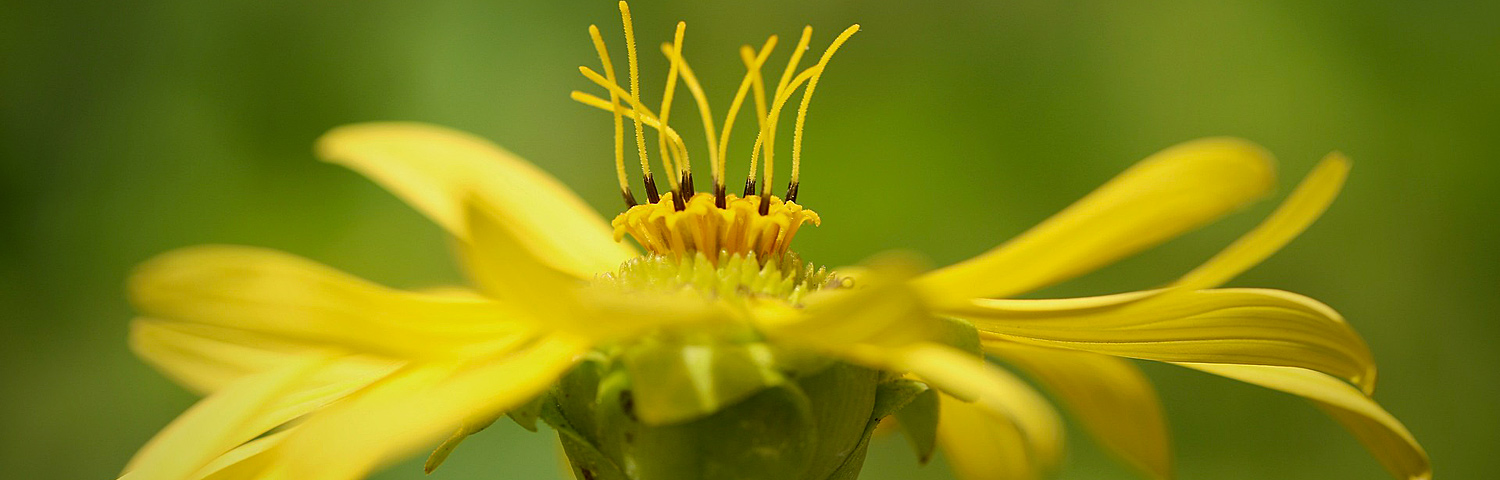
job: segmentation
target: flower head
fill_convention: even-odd
[[[1014,295],[1061,282],[1194,229],[1268,193],[1274,181],[1270,154],[1244,139],[1212,138],[1183,143],[1155,154],[1032,230],[965,262],[929,271],[908,255],[885,255],[835,272],[806,262],[790,248],[798,229],[822,219],[797,201],[802,136],[811,96],[833,55],[859,28],[846,28],[810,67],[798,70],[812,33],[805,28],[773,90],[760,74],[778,39],[740,51],[747,68],[721,127],[715,125],[704,90],[683,58],[684,24],[662,51],[671,63],[661,106],[654,112],[642,101],[633,26],[623,1],[628,88],[622,86],[598,27],[589,28],[604,73],[584,67],[582,74],[608,91],[608,99],[574,91],[573,99],[612,113],[616,169],[627,210],[608,223],[552,177],[484,140],[445,128],[411,123],[373,123],[336,128],[317,142],[319,156],[361,172],[405,200],[451,234],[472,287],[404,292],[369,283],[288,254],[250,247],[204,246],[167,253],[140,266],[129,285],[140,316],[131,326],[135,352],[204,398],[151,440],[126,467],[125,478],[351,479],[434,444],[426,468],[437,468],[462,440],[505,415],[531,430],[539,419],[555,428],[578,478],[649,480],[664,478],[851,478],[858,474],[872,431],[885,417],[897,417],[924,462],[940,444],[961,478],[1037,478],[1059,461],[1062,437],[1058,413],[1033,387],[985,358],[999,358],[1043,383],[1107,447],[1154,479],[1171,477],[1168,440],[1156,394],[1129,358],[1170,363],[1306,397],[1347,427],[1397,478],[1430,478],[1427,456],[1405,428],[1372,400],[1376,370],[1369,350],[1337,311],[1312,299],[1280,290],[1217,287],[1268,257],[1310,225],[1334,199],[1348,171],[1347,159],[1331,153],[1262,224],[1182,278],[1160,288],[1084,298],[1014,299]],[[712,189],[696,192],[687,143],[669,126],[672,98],[680,82],[694,99],[704,127]],[[742,194],[729,194],[724,168],[734,121],[750,98],[759,128]],[[777,123],[799,89],[787,191],[773,196]],[[638,202],[625,167],[625,124],[632,123],[646,202]],[[665,193],[653,179],[647,128],[668,174]]]

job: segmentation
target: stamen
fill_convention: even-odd
[[[730,105],[723,128],[718,151],[719,171],[724,171],[726,167],[728,146],[734,123],[748,91],[751,86],[760,84],[760,68],[777,43],[777,37],[772,35],[765,43],[758,55],[747,61],[747,72],[738,89]],[[720,208],[724,208],[724,195],[720,192],[722,185],[716,188],[716,205]],[[763,103],[763,91],[757,87],[757,104]],[[753,184],[747,181],[747,190],[744,196],[750,195],[753,191]],[[765,114],[761,113],[757,117],[758,122],[763,124]],[[755,169],[752,163],[751,173],[753,179]],[[746,45],[741,51],[749,49]]]
[[[768,125],[762,129],[762,133],[775,128],[781,112],[790,96],[790,94],[812,77],[820,67],[815,66],[802,71],[784,90],[774,99],[768,117]],[[767,178],[761,193],[761,210],[767,210],[769,206],[772,165],[770,156],[771,148],[767,144]],[[752,150],[752,158],[759,156],[765,137],[758,135]],[[747,190],[753,193],[754,179],[752,178],[747,183]],[[750,196],[749,192],[744,196]],[[774,135],[771,136],[774,141]]]
[[[615,111],[623,116],[642,121],[645,126],[659,131],[663,129],[658,119],[647,109],[645,114],[641,114],[635,109],[628,108],[622,105],[612,107],[609,102],[598,97],[581,91],[574,91],[570,93],[572,99],[586,105],[608,111]],[[672,128],[666,126],[665,130],[674,152],[685,148],[685,143],[679,134]],[[621,97],[629,102],[638,105],[633,98]],[[598,75],[590,71],[586,71],[584,76]],[[613,89],[622,93],[624,91],[615,85]],[[580,70],[586,70],[585,66]]]
[[[711,109],[704,90],[679,50],[675,52],[666,44],[662,44],[663,53],[673,57],[680,68],[683,81],[687,86],[696,103],[703,125],[708,148],[711,170],[711,174],[716,190],[722,190],[723,184],[722,166],[718,160],[718,140],[713,121]],[[686,182],[690,192],[685,197],[692,197],[692,182]],[[691,179],[691,170],[686,170],[687,176]]]
[[[624,140],[622,115],[618,112],[619,108],[619,98],[615,92],[611,90],[610,99],[614,130],[614,148],[617,177],[627,207],[634,207],[637,203],[630,189],[624,163]],[[605,72],[607,80],[611,83],[617,83],[614,70],[604,42],[597,25],[590,25],[589,32]]]
[[[670,61],[668,78],[663,95],[659,118],[661,124],[667,125],[680,69],[680,61],[682,43],[685,31],[685,22],[678,21],[672,46],[673,55],[669,55]],[[683,184],[679,181],[674,181],[677,194],[673,197],[675,205],[681,210],[685,205],[682,199],[691,196],[691,186]],[[682,155],[676,163],[677,173],[686,178],[685,172],[690,171],[691,167],[685,152],[676,152]],[[667,139],[666,135],[658,133],[659,143],[663,158],[669,157]]]
[[[792,53],[790,58],[776,89],[776,101],[767,115],[765,124],[761,128],[760,137],[764,138],[765,176],[765,182],[762,188],[760,211],[763,215],[769,208],[770,186],[774,176],[774,151],[776,127],[778,120],[779,106],[784,102],[783,97],[788,92],[787,88],[806,49],[810,40],[812,30],[811,26],[805,26],[796,48]],[[753,148],[752,155],[752,164],[750,178],[754,178],[754,164],[757,152]]]
[[[631,87],[630,97],[639,98],[639,81],[637,57],[634,38],[633,25],[627,2],[623,0],[619,3],[627,49],[629,78]],[[652,175],[650,171],[648,156],[646,150],[641,118],[637,115],[635,125],[635,134],[639,157],[647,190],[648,200],[652,203],[658,202],[660,198]]]
[[[815,68],[815,72],[809,80],[803,94],[794,126],[794,134],[792,152],[792,161],[791,176],[785,200],[789,202],[795,201],[799,184],[800,162],[803,128],[810,101],[818,81],[826,66],[837,49],[849,38],[860,29],[858,24],[849,27],[838,36],[826,49]],[[770,179],[768,173],[767,184]]]

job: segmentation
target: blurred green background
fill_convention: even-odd
[[[1311,295],[1339,308],[1367,338],[1383,368],[1379,398],[1430,450],[1439,478],[1481,478],[1500,470],[1500,377],[1496,212],[1500,174],[1500,3],[1383,1],[1085,2],[819,2],[778,0],[767,2],[639,2],[636,7],[650,93],[660,87],[666,64],[654,50],[678,18],[688,21],[687,54],[721,111],[742,71],[735,48],[777,32],[787,45],[803,23],[818,26],[815,50],[850,22],[864,25],[822,80],[809,122],[801,200],[827,220],[797,240],[805,257],[838,266],[893,247],[923,252],[938,266],[969,257],[1043,219],[1138,159],[1173,143],[1208,135],[1238,135],[1263,143],[1281,159],[1283,193],[1325,153],[1341,149],[1357,162],[1345,193],[1318,225],[1276,257],[1232,284],[1283,288]],[[459,281],[439,230],[385,192],[351,172],[313,160],[312,139],[335,125],[366,120],[421,120],[470,130],[499,142],[558,176],[608,216],[621,210],[610,161],[609,115],[570,102],[569,90],[596,91],[575,70],[596,62],[584,27],[599,22],[612,40],[619,33],[613,2],[338,2],[161,0],[149,2],[8,2],[0,19],[0,340],[0,470],[7,479],[112,478],[135,449],[195,399],[128,353],[122,281],[134,264],[172,248],[214,241],[282,248],[390,285],[418,287]],[[1384,473],[1351,437],[1300,399],[1180,369],[1148,365],[1165,398],[1181,478],[1231,479],[1383,478]],[[1043,295],[1110,293],[1160,284],[1187,270],[1258,221],[1275,202],[1266,202],[1201,231]],[[506,424],[471,439],[433,478],[558,478],[553,439]],[[876,443],[864,479],[951,478],[941,462],[920,468],[899,437]],[[1135,478],[1075,429],[1062,479]],[[422,479],[418,463],[404,462],[378,478]],[[678,103],[679,130],[693,132],[697,121],[689,103]]]

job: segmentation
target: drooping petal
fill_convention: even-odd
[[[1400,421],[1380,407],[1377,403],[1357,390],[1333,377],[1304,369],[1261,365],[1222,365],[1187,363],[1178,363],[1183,366],[1304,397],[1312,401],[1342,424],[1396,477],[1405,480],[1428,480],[1432,477],[1430,463],[1425,451]]]
[[[967,403],[941,394],[940,420],[937,431],[938,439],[941,450],[956,477],[961,480],[1030,480],[1040,478],[1044,468],[1031,456],[1022,433],[1015,424],[1002,417],[998,418],[973,403]]]
[[[274,370],[247,377],[202,400],[176,419],[149,441],[128,463],[125,470],[137,478],[168,479],[186,478],[222,454],[251,439],[273,426],[290,419],[277,416],[276,399],[292,388],[327,360],[317,356],[307,356]]]
[[[477,200],[486,204],[497,220],[521,233],[524,246],[562,271],[584,279],[612,269],[636,254],[630,246],[613,241],[611,228],[596,212],[552,176],[484,139],[465,133],[437,126],[414,123],[370,123],[342,126],[325,134],[317,143],[317,151],[323,159],[352,168],[384,186],[462,240],[469,236],[463,203]]]
[[[273,369],[326,349],[310,344],[291,342],[268,336],[255,336],[242,330],[145,318],[139,318],[131,323],[130,346],[136,354],[178,383],[197,393],[210,394],[243,377]],[[344,355],[321,366],[307,379],[307,383],[315,385],[362,379],[373,381],[396,369],[404,362],[400,359],[370,355]]]
[[[801,309],[774,302],[759,303],[754,319],[759,330],[776,340],[833,352],[837,355],[860,357],[856,362],[877,368],[886,368],[879,364],[887,360],[889,348],[934,340],[942,330],[941,324],[932,315],[922,292],[914,288],[910,281],[921,269],[914,259],[898,254],[875,257],[865,266],[840,272],[856,272],[853,288],[820,290],[807,296]]]
[[[896,364],[947,394],[961,400],[973,402],[975,406],[989,415],[998,417],[992,421],[1007,422],[1018,430],[1027,453],[1039,466],[1048,467],[1056,464],[1061,457],[1063,434],[1061,422],[1056,412],[1042,396],[1019,378],[970,354],[937,344],[918,344],[902,348],[894,360]]]
[[[248,480],[256,477],[258,473],[268,469],[274,460],[273,449],[286,439],[292,429],[287,429],[265,436],[239,446],[210,462],[189,478],[193,480]]]
[[[549,387],[589,349],[589,343],[573,337],[550,336],[519,350],[486,361],[464,365],[433,365],[414,368],[371,388],[359,396],[317,415],[301,425],[279,450],[279,465],[286,478],[337,480],[360,478],[382,464],[435,443],[467,419],[495,415],[521,405]]]
[[[1276,210],[1251,231],[1241,237],[1215,256],[1174,283],[1173,287],[1188,289],[1212,288],[1222,284],[1266,259],[1304,231],[1328,208],[1340,191],[1350,168],[1350,162],[1338,152],[1327,155],[1301,182]]]
[[[1229,138],[1208,138],[1180,144],[1152,155],[1061,212],[1010,241],[972,259],[931,272],[920,280],[926,290],[954,299],[1003,297],[1049,285],[1087,272],[1170,239],[1201,226],[1269,192],[1274,178],[1271,156],[1260,147],[1245,140]]]
[[[1105,446],[1156,480],[1172,478],[1171,452],[1166,425],[1159,399],[1149,380],[1135,365],[1124,359],[1092,353],[1057,349],[1006,342],[991,342],[986,345],[986,352],[1013,365],[1032,376],[1050,390],[1087,430]]]
[[[240,332],[241,336],[220,339],[254,346],[266,337],[327,348],[341,348],[351,352],[410,357],[458,355],[524,329],[524,313],[489,300],[458,296],[402,292],[381,287],[298,257],[268,249],[231,246],[197,246],[166,253],[140,266],[129,281],[130,296],[138,311],[148,317],[166,321],[213,326]]]
[[[458,246],[473,281],[493,297],[512,299],[524,304],[532,317],[545,320],[535,326],[553,330],[559,330],[600,341],[614,339],[657,326],[724,319],[727,315],[718,302],[714,302],[697,293],[684,290],[665,292],[627,292],[612,288],[589,285],[557,268],[521,245],[523,234],[487,212],[494,208],[481,202],[466,202],[469,239]]]
[[[1177,293],[1107,308],[1059,311],[1019,311],[1003,307],[1024,301],[975,300],[967,307],[941,312],[971,321],[989,341],[1007,341],[1151,360],[1183,362],[1278,365],[1307,368],[1337,376],[1369,389],[1374,387],[1375,368],[1372,356],[1363,341],[1334,310],[1314,300],[1293,293],[1263,289],[1222,289]],[[990,308],[991,303],[1002,304],[1002,308]]]

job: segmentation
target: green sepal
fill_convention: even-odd
[[[690,342],[671,339],[648,338],[622,352],[621,361],[634,387],[635,413],[645,424],[658,425],[681,423],[706,416],[769,387],[785,383],[786,379],[778,369],[771,349],[762,343],[730,344],[715,342]]]
[[[569,462],[574,478],[597,480],[631,480],[615,462],[601,452],[564,417],[560,405],[549,396],[549,401],[544,402],[540,414],[541,419],[555,430]]]
[[[872,423],[893,414],[899,422],[901,429],[912,445],[920,463],[925,464],[931,457],[935,449],[936,435],[939,413],[939,403],[936,391],[923,382],[907,379],[899,379],[881,383],[878,387],[878,395],[872,417]]]
[[[467,422],[461,426],[448,438],[443,441],[429,456],[424,463],[424,472],[430,474],[446,460],[459,444],[472,435],[487,428],[499,418],[493,417],[484,420]]]
[[[912,445],[918,458],[919,464],[926,464],[931,458],[935,450],[940,411],[940,403],[937,390],[930,388],[926,388],[906,405],[895,413],[901,429]]]
[[[545,396],[539,396],[519,407],[507,412],[506,415],[515,423],[528,431],[537,432],[537,421],[541,412]]]
[[[977,356],[983,356],[982,345],[977,328],[972,324],[964,320],[946,317],[939,317],[941,326],[938,340],[948,345],[973,354]]]

